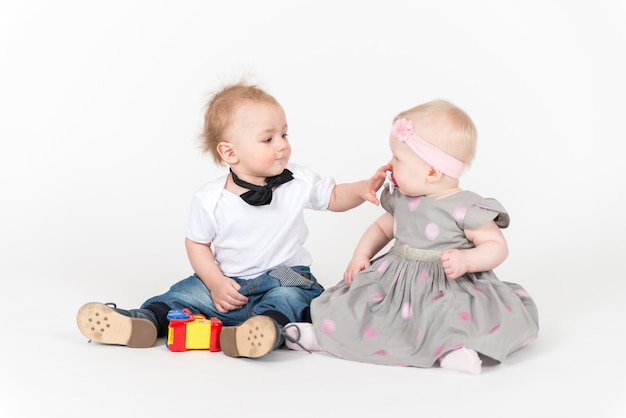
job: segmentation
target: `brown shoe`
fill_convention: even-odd
[[[228,327],[223,327],[220,336],[220,346],[225,355],[231,357],[238,357],[257,358],[265,356],[279,346],[283,342],[278,324],[268,316],[260,315],[249,318],[238,326]]]
[[[157,335],[157,329],[154,323],[150,320],[142,316],[140,310],[125,311],[116,309],[114,304],[110,304],[114,307],[102,303],[93,302],[83,305],[79,310],[77,316],[77,321],[78,327],[82,334],[91,341],[95,341],[103,344],[120,345],[138,348],[145,348],[153,346],[156,341]]]

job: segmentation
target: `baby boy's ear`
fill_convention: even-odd
[[[220,142],[217,146],[217,150],[223,161],[230,165],[231,164],[236,163],[238,159],[231,143],[225,142]]]

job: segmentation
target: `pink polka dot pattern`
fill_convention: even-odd
[[[485,292],[483,290],[476,286],[472,286],[473,289],[477,292],[481,294],[485,294]]]
[[[370,340],[371,340],[377,337],[378,333],[378,332],[375,328],[368,326],[364,328],[362,336],[363,336],[363,339]]]
[[[467,213],[468,209],[467,207],[459,207],[455,209],[453,213],[453,217],[458,221],[463,221]]]
[[[414,197],[416,198],[412,198],[409,202],[408,207],[410,211],[415,211],[419,206],[421,202],[421,198],[419,197]]]
[[[470,312],[464,311],[462,312],[460,312],[459,315],[458,314],[460,320],[466,322],[471,322],[472,320],[472,315]]]
[[[491,334],[495,332],[499,329],[500,329],[501,325],[499,324],[498,324],[492,328],[489,332],[489,334]]]
[[[441,291],[440,293],[436,295],[433,297],[433,301],[435,301],[441,299],[444,295],[443,291],[442,293]]]
[[[336,330],[336,325],[334,321],[330,320],[323,320],[320,325],[320,328],[323,332],[327,334],[331,334],[335,332]]]
[[[401,312],[401,317],[406,320],[407,320],[411,319],[413,315],[413,311],[412,306],[409,302],[407,302],[402,305]]]
[[[432,241],[438,238],[440,231],[440,230],[439,226],[435,223],[432,222],[427,224],[424,232],[427,239]]]
[[[502,212],[498,204],[485,200],[494,206],[488,213],[482,212],[475,202],[481,198],[472,193],[458,193],[448,199],[417,198],[401,195],[396,191],[381,196],[385,207],[391,210],[394,236],[394,248],[372,262],[372,266],[360,273],[353,286],[338,285],[314,302],[316,322],[315,327],[319,341],[339,357],[369,363],[423,367],[431,367],[451,351],[465,347],[475,352],[501,360],[509,354],[534,341],[537,331],[533,300],[520,285],[500,281],[492,271],[468,273],[454,281],[448,278],[436,253],[446,248],[469,248],[462,228],[478,225]],[[464,360],[459,352],[460,359],[450,358],[451,362]],[[337,299],[327,302],[337,294]]]
[[[369,299],[373,301],[377,301],[378,302],[384,300],[385,295],[382,293],[376,293],[371,295],[370,295]]]

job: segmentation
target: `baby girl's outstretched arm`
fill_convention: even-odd
[[[393,237],[393,225],[394,219],[392,215],[388,213],[384,213],[372,224],[368,228],[364,233],[356,247],[351,260],[343,276],[345,284],[349,286],[358,272],[362,271],[370,266],[370,261]]]
[[[466,273],[473,273],[491,270],[501,264],[508,257],[508,246],[504,237],[499,227],[492,221],[477,229],[469,230],[464,231],[467,238],[474,243],[475,248],[462,250],[456,249],[445,250],[441,252],[440,259],[445,273],[448,279],[455,279]]]

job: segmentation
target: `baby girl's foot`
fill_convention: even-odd
[[[290,350],[305,351],[325,351],[318,343],[314,328],[311,323],[288,323],[283,330],[283,334],[285,338],[285,344]]]
[[[440,367],[448,369],[455,370],[472,374],[477,375],[481,373],[481,366],[482,362],[476,352],[470,349],[462,347],[446,354],[439,360],[440,364]]]

